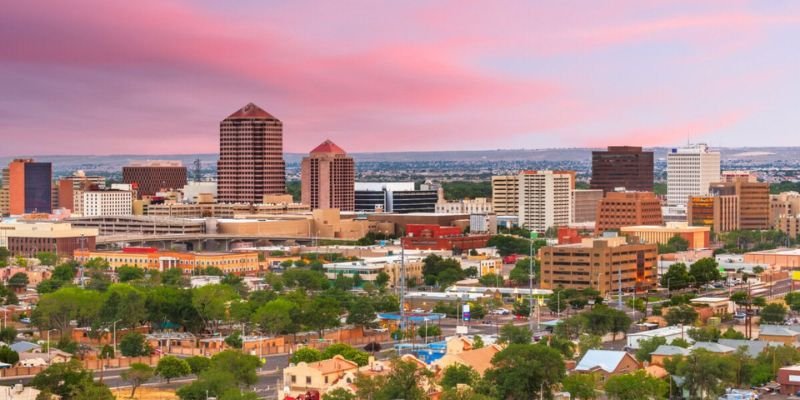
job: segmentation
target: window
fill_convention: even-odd
[[[311,385],[311,378],[310,376],[306,376],[306,385]]]

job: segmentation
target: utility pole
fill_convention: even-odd
[[[402,336],[401,337],[401,342],[405,336],[406,325],[405,310],[404,303],[405,297],[406,274],[404,252],[404,246],[403,237],[400,238],[401,252],[400,277],[400,317],[401,327],[400,331]]]
[[[530,236],[530,245],[529,268],[529,330],[534,333],[533,326],[533,310],[534,306],[533,297],[533,245],[534,241],[538,236],[537,232],[531,231]]]
[[[623,298],[622,285],[622,278],[621,263],[618,267],[618,308],[623,311],[623,303],[622,296]]]

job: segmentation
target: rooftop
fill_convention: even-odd
[[[689,354],[689,350],[678,346],[666,345],[660,345],[655,351],[650,354],[653,355],[661,355],[665,356],[680,355],[685,355]]]
[[[340,147],[331,141],[332,140],[327,139],[322,143],[315,148],[309,153],[314,154],[339,154],[343,155],[347,153]]]
[[[229,119],[276,119],[276,118],[258,106],[251,102],[227,117],[226,120]]]
[[[599,368],[609,373],[614,371],[627,354],[626,352],[622,351],[592,349],[587,352],[575,368],[576,371],[589,371],[596,368]]]
[[[759,327],[759,336],[763,335],[774,336],[787,336],[791,337],[800,335],[800,332],[797,331],[785,326],[771,325],[763,325]]]

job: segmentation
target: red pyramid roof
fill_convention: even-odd
[[[325,140],[324,142],[312,150],[311,154],[319,153],[323,153],[330,154],[328,153],[337,154],[346,154],[346,152],[340,147],[334,143],[330,140]]]
[[[229,116],[225,119],[276,119],[276,118],[258,106],[253,103],[249,103]]]

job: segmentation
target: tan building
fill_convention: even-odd
[[[777,249],[750,252],[743,254],[743,259],[744,263],[778,267],[780,268],[793,269],[800,266],[800,249],[793,249],[781,248]]]
[[[530,230],[542,233],[551,228],[569,225],[572,220],[573,206],[573,193],[575,182],[575,171],[554,171],[544,170],[542,171],[523,171],[518,175],[519,183],[519,225]]]
[[[301,202],[308,205],[313,209],[337,208],[343,211],[353,211],[355,206],[355,194],[354,190],[355,176],[355,166],[353,158],[347,155],[345,151],[331,141],[327,140],[310,152],[309,157],[304,157],[301,163]]]
[[[251,216],[259,216],[280,215],[307,212],[311,208],[305,204],[295,203],[291,202],[260,204],[238,203],[227,203],[205,202],[195,203],[149,204],[145,207],[142,207],[142,213],[149,216],[178,218],[241,218]]]
[[[553,289],[559,287],[579,289],[595,288],[602,294],[617,291],[620,277],[623,291],[644,290],[656,286],[657,276],[656,266],[657,260],[657,246],[653,244],[628,244],[625,237],[610,237],[607,238],[583,239],[583,243],[542,247],[539,251],[539,257],[541,261],[541,289]]]
[[[626,226],[647,225],[661,225],[663,222],[661,202],[657,196],[651,192],[608,192],[605,197],[600,202],[597,207],[597,217],[595,225],[595,233],[597,234],[609,231],[617,231],[622,227]]]
[[[741,178],[736,178],[736,180],[712,184],[709,190],[711,194],[730,195],[734,195],[738,197],[738,201],[739,229],[748,230],[764,230],[770,228],[770,207],[769,184],[764,182],[750,182]]]
[[[687,219],[689,224],[693,226],[709,226],[715,233],[726,232],[740,229],[739,222],[739,200],[738,196],[732,195],[723,195],[721,196],[693,196],[689,198],[687,213]]]
[[[676,236],[683,238],[689,243],[689,250],[704,249],[710,247],[710,228],[706,226],[687,226],[687,224],[675,223],[669,223],[665,226],[628,226],[620,228],[620,234],[625,236],[637,238],[645,243],[652,244],[667,244],[669,240]]]
[[[76,260],[83,263],[91,259],[99,258],[109,263],[112,270],[125,266],[132,266],[150,270],[162,271],[172,268],[179,268],[186,274],[190,274],[194,271],[210,267],[220,268],[223,272],[239,275],[259,272],[258,252],[252,252],[220,253],[204,252],[195,253],[171,251],[163,251],[153,248],[128,247],[120,251],[98,251],[76,250],[74,254]]]
[[[10,173],[8,168],[3,168],[0,172],[0,216],[5,216],[10,214],[10,195],[9,191],[10,179]]]
[[[15,223],[0,223],[0,247],[6,247],[12,255],[17,256],[34,257],[37,252],[54,252],[60,257],[72,257],[74,250],[83,248],[91,250],[95,248],[95,241],[98,234],[98,229],[84,229],[76,227],[69,223],[57,222],[19,222]]]
[[[401,260],[399,256],[388,256],[386,257],[372,257],[364,258],[360,261],[353,261],[325,264],[323,268],[327,278],[331,280],[335,280],[339,274],[352,279],[357,273],[364,282],[370,282],[374,283],[380,273],[382,272],[387,274],[389,278],[387,285],[391,288],[399,287],[401,276]],[[421,257],[406,257],[405,262],[406,278],[409,283],[415,282],[418,286],[424,282],[422,280],[423,276],[422,272],[424,264]]]
[[[574,208],[573,215],[573,222],[578,223],[595,222],[597,215],[598,205],[603,199],[603,189],[577,189],[573,191],[573,204]]]
[[[220,158],[218,164],[218,200],[224,203],[252,203],[259,202],[265,194],[282,194],[286,192],[285,183],[285,163],[283,159],[283,135],[282,122],[253,103],[249,103],[220,122]]]
[[[451,214],[484,214],[493,213],[493,206],[491,200],[486,198],[477,198],[473,199],[466,199],[455,201],[445,201],[442,199],[436,203],[435,210],[436,213]]]
[[[790,238],[795,239],[798,237],[798,233],[800,233],[800,216],[796,215],[780,215],[777,219],[773,225],[773,229],[776,229],[787,234]]]
[[[770,195],[770,220],[773,228],[781,230],[779,221],[781,217],[791,217],[796,218],[800,213],[800,193],[794,192],[785,192],[775,195]]]
[[[311,214],[293,215],[277,215],[270,218],[246,219],[228,219],[218,220],[217,225],[218,234],[232,234],[298,237],[312,237],[346,239],[358,239],[363,237],[375,227],[375,223],[369,220],[357,218],[352,214],[341,215],[338,209],[316,209]]]
[[[600,383],[607,381],[609,377],[624,374],[631,373],[641,368],[640,364],[631,354],[624,351],[590,349],[584,356],[577,365],[574,371],[578,373],[591,373],[598,374]]]
[[[492,201],[495,214],[502,216],[513,216],[518,215],[519,205],[519,180],[518,175],[502,175],[492,177]]]
[[[158,235],[178,235],[201,234],[206,232],[206,222],[202,220],[197,220],[177,218],[154,217],[138,216],[102,216],[100,217],[84,217],[70,218],[69,221],[74,227],[87,228],[94,228],[98,230],[100,235],[105,236],[125,234]]]
[[[304,394],[309,391],[317,391],[322,395],[333,385],[343,378],[346,373],[351,372],[356,372],[359,366],[354,362],[350,361],[339,355],[337,355],[330,359],[311,363],[301,362],[296,365],[291,365],[283,369],[283,385],[279,385],[278,398],[283,398],[286,396],[296,397],[297,395]]]

